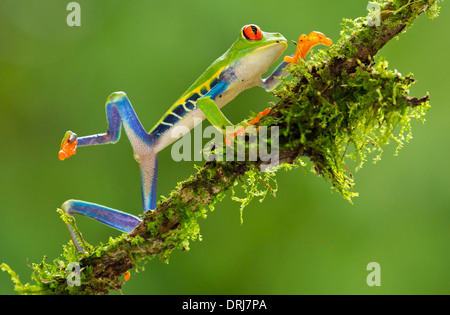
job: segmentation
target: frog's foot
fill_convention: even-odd
[[[76,150],[78,142],[76,134],[70,131],[67,131],[64,136],[63,140],[62,140],[60,149],[59,154],[59,160],[63,160],[70,157],[71,156],[76,154]]]
[[[311,48],[319,44],[322,44],[328,46],[332,45],[332,40],[326,37],[324,34],[319,32],[313,31],[308,36],[306,42],[303,43],[301,47],[302,52],[304,57],[301,57],[304,59],[308,53]]]
[[[227,146],[231,145],[233,139],[237,136],[245,133],[247,127],[252,126],[257,124],[261,118],[269,114],[270,113],[272,108],[269,107],[263,111],[258,113],[256,117],[248,122],[246,123],[244,122],[239,125],[238,125],[231,131],[227,131],[225,135],[225,142]]]
[[[256,117],[252,120],[248,122],[249,125],[253,125],[257,124],[262,117],[268,115],[271,111],[272,108],[269,107],[263,111],[258,113]]]
[[[244,122],[240,124],[235,126],[234,128],[231,128],[231,131],[228,127],[227,130],[226,130],[224,139],[227,146],[231,145],[232,142],[236,136],[240,135],[245,133],[246,129],[246,128],[250,125]]]
[[[296,53],[292,56],[285,56],[284,61],[288,63],[297,63],[301,57],[301,59],[305,60],[306,56],[311,49],[315,46],[319,44],[323,44],[327,46],[332,45],[332,40],[328,38],[322,33],[314,31],[307,36],[303,33],[299,38]]]
[[[292,56],[286,56],[284,57],[284,61],[288,63],[298,63],[298,62],[300,58],[305,59],[306,55],[304,51],[303,50],[304,45],[306,44],[308,40],[308,36],[306,34],[302,34],[299,38],[298,40],[296,53]]]

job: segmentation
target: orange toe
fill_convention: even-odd
[[[224,137],[225,141],[225,142],[227,146],[231,145],[231,139],[227,136]]]
[[[124,274],[124,280],[127,281],[130,279],[131,275],[129,271],[125,271],[127,272]]]
[[[296,63],[296,58],[294,58],[295,54],[294,56],[290,57],[292,56],[286,56],[284,57],[284,61],[287,63]]]
[[[329,47],[333,43],[331,39],[327,38],[324,34],[319,32],[313,31],[307,36],[303,33],[299,38],[296,53],[292,56],[285,56],[284,61],[288,63],[297,63],[301,57],[304,61],[310,49],[319,44],[323,44]]]
[[[262,112],[262,116],[268,115],[271,111],[272,108],[270,107],[268,108],[267,108]]]
[[[64,160],[69,157],[76,154],[76,152],[78,141],[77,139],[70,141],[70,137],[67,137],[67,139],[63,140],[58,156],[61,161]]]
[[[258,123],[262,117],[268,115],[271,111],[272,108],[268,107],[270,108],[267,108],[263,111],[258,113],[256,117],[252,120],[247,123],[250,125],[254,125]]]
[[[247,123],[250,125],[253,125],[257,123],[258,123],[260,118],[258,117],[255,118]]]

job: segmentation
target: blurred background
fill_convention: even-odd
[[[0,261],[9,264],[19,275],[22,282],[30,282],[31,271],[26,263],[40,262],[45,255],[49,263],[61,253],[70,236],[55,210],[66,200],[72,198],[95,202],[136,214],[141,213],[139,171],[125,136],[115,145],[80,149],[75,157],[61,163],[57,157],[60,142],[66,130],[71,130],[82,136],[106,131],[104,102],[111,92],[123,90],[127,93],[144,126],[149,129],[206,68],[232,44],[244,24],[256,23],[265,31],[282,33],[288,40],[297,40],[299,35],[314,30],[321,31],[336,42],[339,38],[341,19],[367,15],[366,2],[350,0],[286,0],[276,4],[272,1],[98,1],[80,0],[81,27],[69,27],[66,23],[68,1],[1,0],[0,8]],[[144,272],[134,273],[123,288],[123,294],[450,294],[449,222],[450,217],[448,119],[449,115],[448,86],[450,35],[450,13],[446,2],[438,19],[432,20],[422,15],[407,33],[392,41],[379,53],[390,62],[390,68],[405,74],[412,72],[418,81],[411,90],[411,95],[421,97],[429,91],[432,105],[425,124],[413,122],[413,139],[394,157],[395,143],[385,148],[382,160],[375,165],[369,162],[355,175],[357,196],[352,205],[330,190],[329,183],[301,168],[277,174],[279,190],[275,198],[269,195],[263,203],[254,200],[244,211],[244,224],[240,223],[239,205],[228,196],[200,223],[203,240],[191,243],[191,250],[185,253],[174,252],[168,265],[156,259],[146,263]],[[195,172],[194,162],[173,162],[167,149],[160,153],[158,195],[167,195],[176,184]],[[249,111],[261,111],[274,96],[257,88],[244,92],[223,110],[232,122],[248,117]],[[99,244],[120,233],[83,217],[77,217],[78,225],[89,244]],[[367,264],[378,262],[381,269],[381,287],[371,287],[366,284]],[[15,294],[9,274],[0,272],[0,294]],[[287,53],[296,51],[291,43]]]

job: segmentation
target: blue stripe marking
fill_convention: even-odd
[[[195,102],[196,102],[197,99],[201,97],[200,96],[198,93],[195,93],[193,94],[189,97],[186,99],[186,102],[190,101]]]
[[[180,120],[179,119],[179,118],[174,115],[170,114],[168,114],[164,119],[163,121],[166,123],[173,125]]]
[[[224,92],[228,87],[230,83],[224,80],[220,80],[213,89],[210,90],[206,95],[210,97],[214,101],[216,97]]]
[[[152,132],[152,134],[156,135],[156,138],[158,138],[165,132],[173,126],[162,124],[161,122]]]
[[[215,78],[210,84],[210,90],[217,84],[219,80],[217,79],[219,78]]]
[[[193,110],[194,110],[196,106],[193,102],[188,101],[185,103],[185,107],[192,111]]]
[[[185,109],[183,105],[179,105],[173,110],[173,114],[174,113],[179,116],[182,117],[186,114],[187,111]]]

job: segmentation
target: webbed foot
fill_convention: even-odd
[[[285,56],[284,61],[288,63],[298,63],[300,58],[304,60],[311,48],[319,44],[322,44],[328,46],[332,45],[332,40],[328,38],[322,33],[314,31],[307,36],[303,33],[299,38],[297,46],[297,52],[292,56]]]
[[[76,154],[76,150],[78,142],[77,137],[77,135],[71,131],[67,131],[65,134],[60,146],[59,157],[60,161],[70,157],[71,156]]]

